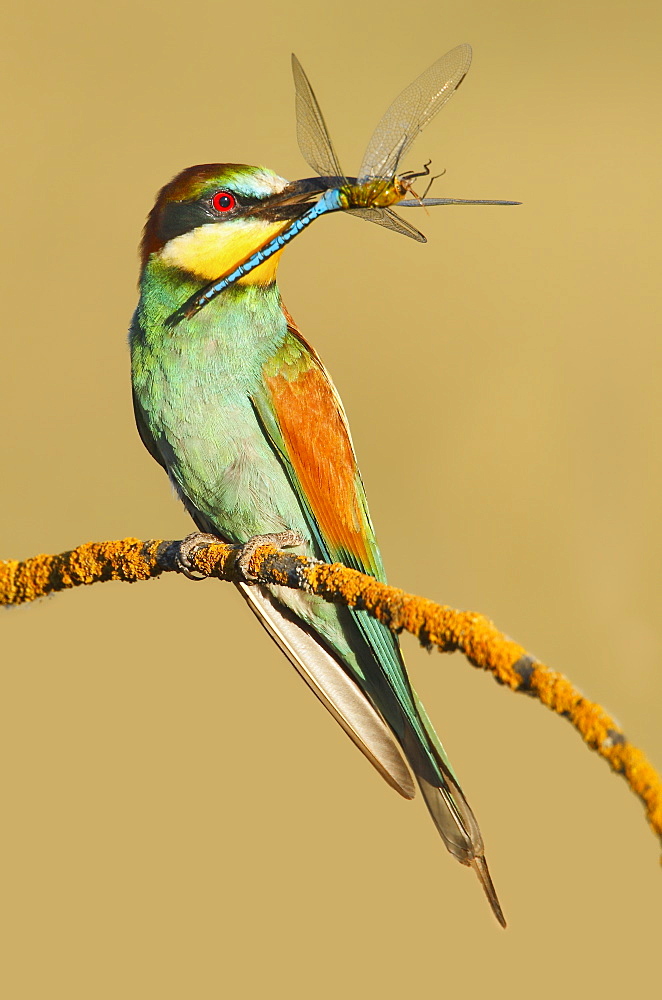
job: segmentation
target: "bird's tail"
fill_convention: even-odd
[[[429,764],[423,757],[420,744],[413,735],[403,740],[403,749],[415,774],[425,802],[434,823],[448,850],[461,863],[474,869],[496,918],[505,929],[506,923],[485,859],[483,839],[476,819],[451,769],[444,751],[419,700],[415,699],[429,736],[431,746],[442,781],[431,782]]]
[[[414,773],[431,816],[449,852],[463,864],[472,867],[478,876],[497,920],[505,927],[505,920],[485,862],[483,841],[477,821],[456,779],[446,755],[423,706],[412,689],[412,695],[421,724],[417,731],[398,706],[390,687],[382,688],[380,701],[389,706],[386,715],[398,720],[397,737],[384,720],[386,716],[376,709],[335,656],[331,655],[317,638],[263,588],[238,584],[240,591],[265,628],[281,647],[306,682],[351,738],[392,787],[408,798],[413,798],[415,787],[405,760]]]
[[[506,921],[492,881],[484,854],[482,838],[474,815],[459,787],[451,780],[446,787],[436,787],[422,778],[418,778],[419,787],[431,816],[450,853],[463,864],[472,867],[478,877],[495,917],[505,929]]]

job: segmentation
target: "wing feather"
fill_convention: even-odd
[[[341,401],[319,358],[287,316],[290,326],[285,344],[264,370],[264,395],[253,400],[259,418],[273,445],[279,453],[297,494],[310,514],[309,521],[325,556],[384,580],[384,572],[367,506],[363,484],[357,465],[347,420]]]
[[[390,729],[340,663],[307,631],[273,601],[267,591],[257,587],[238,584],[239,589],[250,607],[272,638],[276,641],[303,679],[356,745],[390,785],[406,798],[411,799],[415,794],[415,787],[402,753]]]

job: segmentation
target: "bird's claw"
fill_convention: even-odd
[[[194,581],[199,581],[207,578],[204,574],[200,574],[191,564],[191,557],[199,550],[213,544],[220,544],[222,540],[211,534],[195,532],[190,534],[178,543],[174,553],[174,558],[177,571]]]
[[[293,530],[287,530],[282,532],[254,536],[241,546],[236,564],[246,583],[253,584],[259,582],[259,577],[250,570],[250,562],[256,550],[263,545],[273,545],[279,548],[288,548],[304,544],[305,540],[300,533]]]

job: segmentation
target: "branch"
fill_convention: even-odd
[[[601,706],[586,699],[564,676],[550,669],[525,652],[524,648],[501,632],[482,614],[453,609],[410,594],[338,564],[326,564],[263,545],[254,551],[248,568],[258,583],[283,585],[318,595],[328,601],[364,610],[398,633],[406,629],[428,648],[435,646],[442,652],[461,651],[473,666],[491,672],[495,679],[512,690],[530,695],[572,723],[587,746],[605,759],[613,771],[622,775],[644,805],[649,825],[662,842],[662,781],[642,751],[629,742],[618,725]],[[0,561],[0,605],[18,605],[61,590],[111,580],[135,582],[178,570],[176,556],[180,543],[157,540],[143,542],[130,537],[119,541],[86,544],[57,556],[42,555],[23,561]],[[220,543],[194,552],[189,562],[202,575],[232,581],[245,579],[237,564],[241,547]]]

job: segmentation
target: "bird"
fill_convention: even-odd
[[[250,546],[268,537],[308,557],[341,564],[386,581],[343,404],[318,354],[301,333],[284,304],[276,280],[282,249],[242,276],[195,313],[172,325],[168,318],[220,274],[226,274],[291,225],[329,185],[321,178],[290,182],[265,167],[215,162],[185,168],[160,190],[143,231],[138,303],[129,333],[134,407],[138,431],[146,448],[165,471],[203,539]],[[436,827],[451,855],[475,871],[499,924],[507,926],[488,868],[480,829],[434,728],[408,677],[397,636],[364,611],[331,604],[303,591],[246,580],[236,583],[242,597],[305,681],[387,783],[408,800],[415,796],[417,784]]]

